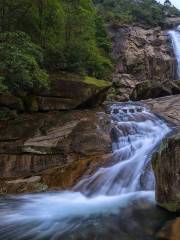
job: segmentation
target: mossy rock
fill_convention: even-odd
[[[89,77],[84,77],[86,78],[82,81],[85,83],[91,85],[93,85],[99,88],[108,88],[112,86],[112,83],[108,81],[103,80],[99,80],[95,78]]]
[[[61,72],[57,74],[51,74],[50,77],[50,85],[51,85],[49,90],[39,90],[34,90],[34,95],[42,97],[61,98],[64,102],[66,98],[70,102],[71,100],[73,104],[67,104],[70,106],[74,106],[74,108],[76,108],[80,106],[95,106],[99,104],[104,100],[108,90],[112,85],[112,83],[108,81],[103,80],[99,80],[95,78],[81,75],[73,74],[62,72]]]

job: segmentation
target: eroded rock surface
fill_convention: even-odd
[[[19,94],[18,97],[11,94],[4,93],[0,93],[0,119],[5,119],[12,118],[20,112],[42,112],[66,110],[70,110],[80,108],[84,108],[95,107],[102,103],[106,97],[108,89],[112,86],[112,82],[102,80],[98,80],[94,78],[68,73],[60,72],[56,74],[50,74],[50,85],[48,89],[34,89],[31,93],[31,95],[27,95],[24,93]]]
[[[116,69],[113,80],[114,84],[113,88],[109,92],[108,100],[125,101],[131,99],[131,95],[133,91],[137,84],[146,81],[150,83],[149,87],[153,87],[158,82],[160,87],[162,83],[176,79],[176,60],[173,54],[171,47],[171,42],[168,35],[166,31],[162,31],[161,28],[145,29],[141,27],[135,26],[120,26],[116,25],[114,26],[109,26],[108,30],[113,42],[113,56],[117,64]],[[161,97],[159,96],[155,95],[154,97]],[[165,94],[169,96],[169,93]]]
[[[180,211],[180,156],[180,134],[176,134],[176,135],[164,140],[158,153],[155,154],[153,162],[153,166],[155,174],[156,182],[156,198],[159,205],[165,208],[170,211],[175,212]]]
[[[180,133],[179,129],[180,125],[180,95],[174,95],[176,96],[171,96],[148,100],[143,102],[153,111],[160,116],[164,118],[169,122],[171,127],[174,127],[174,134],[163,141],[161,145],[160,150],[155,154],[153,162],[153,166],[156,180],[156,196],[157,202],[161,207],[165,208],[170,211],[175,212],[180,210]]]
[[[168,121],[176,125],[176,127],[180,126],[180,95],[176,95],[172,96],[168,96],[155,99],[151,99],[143,101],[141,101],[155,113],[164,118]]]
[[[45,186],[53,188],[56,187],[70,187],[89,169],[94,169],[106,160],[106,155],[111,152],[111,144],[110,133],[111,129],[109,116],[97,109],[95,110],[78,110],[66,112],[51,112],[43,113],[21,114],[14,120],[4,121],[0,121],[0,185],[1,193],[11,192],[11,193],[27,191],[35,191],[41,189],[43,190]],[[37,181],[31,181],[33,176],[40,176]]]

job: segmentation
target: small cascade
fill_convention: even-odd
[[[114,155],[118,156],[118,162],[112,166],[104,168],[100,168],[94,175],[88,176],[80,181],[75,188],[76,191],[80,191],[89,196],[106,195],[119,195],[121,194],[147,190],[154,190],[154,178],[151,169],[151,165],[150,163],[153,150],[164,136],[168,133],[169,129],[165,124],[154,115],[141,106],[135,106],[127,104],[122,105],[116,104],[111,107],[112,121],[114,125],[113,131],[114,135],[113,149]]]
[[[178,66],[177,67],[177,71],[178,79],[180,79],[180,26],[179,26],[174,30],[169,31],[169,34],[172,40],[172,43],[174,51],[177,61]]]
[[[170,129],[163,120],[160,119],[142,106],[138,104],[125,103],[123,104],[118,103],[112,105],[110,108],[113,130],[112,128],[113,150],[112,158],[117,160],[108,166],[98,169],[95,173],[90,176],[83,176],[82,178],[72,191],[46,193],[31,195],[26,195],[18,197],[0,198],[0,239],[7,240],[31,240],[36,239],[40,240],[47,239],[58,240],[67,239],[95,239],[94,236],[101,236],[96,239],[135,239],[142,240],[146,238],[146,233],[143,234],[142,225],[145,224],[155,229],[156,225],[146,221],[152,221],[150,216],[155,212],[154,197],[154,178],[151,166],[151,160],[152,154],[160,142],[170,131]],[[132,233],[133,238],[125,238],[124,229],[128,232]],[[153,216],[154,221],[158,221],[157,215]],[[145,210],[150,212],[147,219]],[[137,208],[143,220],[137,214]],[[110,231],[110,226],[114,229]],[[139,228],[141,232],[138,236]],[[128,231],[128,227],[133,227],[129,230]],[[115,225],[117,228],[115,232]]]

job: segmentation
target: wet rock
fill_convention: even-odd
[[[154,112],[168,121],[171,127],[175,128],[175,135],[171,136],[164,140],[158,153],[155,154],[153,162],[153,166],[155,174],[156,180],[156,195],[157,203],[162,207],[170,211],[176,212],[180,210],[180,174],[179,176],[180,170],[180,136],[179,132],[180,122],[180,95],[171,96],[154,99],[147,100],[142,102]]]
[[[1,180],[0,183],[0,194],[7,194],[5,193],[12,194],[20,193],[35,192],[41,192],[47,190],[47,186],[46,185],[42,183],[41,178],[40,176],[35,176],[29,178],[21,179],[6,181],[1,183]]]
[[[119,112],[119,109],[113,109],[113,113],[116,114],[120,113]]]
[[[107,152],[111,152],[111,140],[110,136],[101,129],[100,129],[98,125],[92,122],[85,120],[80,122],[79,122],[77,126],[73,129],[71,136],[72,140],[71,143],[71,147],[73,151],[81,154],[86,155],[100,153],[104,153],[105,148]]]
[[[153,168],[155,173],[156,183],[156,199],[158,204],[163,207],[170,211],[175,212],[180,210],[180,187],[179,189],[180,183],[180,134],[177,134],[163,141],[160,150],[154,157],[153,164]]]
[[[163,228],[159,231],[157,235],[157,239],[162,240],[179,240],[180,238],[180,218],[176,218],[175,220],[168,221]]]
[[[173,96],[169,96],[153,99],[142,101],[146,106],[146,107],[150,108],[150,110],[166,119],[167,121],[172,123],[176,125],[178,128],[180,125],[180,95],[175,95]]]

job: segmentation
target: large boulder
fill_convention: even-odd
[[[113,81],[113,87],[110,88],[108,92],[107,99],[109,101],[125,101],[130,100],[130,96],[131,96],[135,88],[138,83],[138,81],[132,76],[134,75],[128,74],[123,74],[117,73],[119,74],[114,74]]]
[[[178,80],[174,81],[170,80],[172,81],[157,82],[147,81],[140,82],[136,84],[131,94],[130,95],[130,99],[133,100],[139,100],[152,98],[156,98],[165,96],[172,95],[180,93],[180,81]]]
[[[106,81],[102,80],[98,80],[94,78],[85,76],[81,76],[79,75],[62,72],[57,74],[50,74],[50,88],[47,90],[44,89],[34,90],[34,95],[37,96],[36,100],[40,111],[64,110],[68,110],[73,109],[80,107],[92,107],[96,106],[102,102],[106,96],[107,90],[112,86],[111,82]]]
[[[155,175],[156,181],[156,195],[157,203],[162,207],[170,211],[176,212],[180,210],[180,166],[180,135],[179,131],[180,123],[180,95],[173,95],[175,96],[170,96],[147,100],[142,101],[143,104],[156,114],[163,118],[167,120],[167,124],[171,127],[173,131],[172,133],[173,135],[164,140],[161,145],[160,149],[154,156],[153,163],[153,167]]]
[[[180,211],[180,156],[180,134],[175,134],[177,135],[168,138],[168,139],[164,140],[159,151],[154,157],[153,164],[153,168],[155,173],[156,183],[156,199],[158,204],[163,207],[170,211],[177,212],[175,211]]]
[[[146,105],[146,107],[150,108],[151,111],[158,115],[163,117],[164,118],[169,122],[175,126],[180,126],[180,94],[177,95],[169,96],[152,99],[142,101],[140,101]]]

